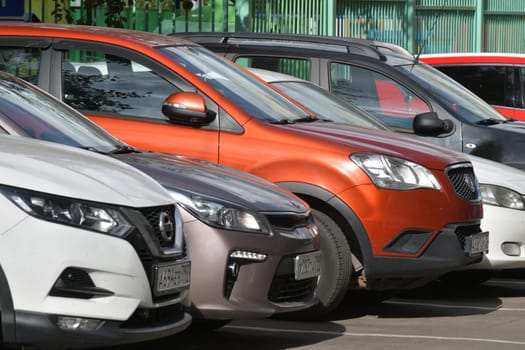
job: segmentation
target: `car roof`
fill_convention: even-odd
[[[195,45],[195,43],[175,37],[142,31],[114,28],[80,25],[37,23],[32,23],[16,21],[0,21],[0,29],[3,37],[10,36],[34,36],[45,37],[47,36],[65,38],[75,38],[87,40],[116,43],[124,41],[131,42],[150,47],[181,45]]]
[[[501,63],[501,64],[508,63],[518,63],[525,64],[525,54],[505,53],[494,53],[484,52],[482,53],[457,53],[435,54],[425,54],[420,56],[421,60],[433,64],[437,64],[482,63],[492,63],[496,64]]]
[[[175,33],[170,35],[193,41],[215,51],[227,52],[227,48],[240,48],[249,46],[252,48],[272,46],[274,52],[277,50],[290,52],[294,49],[305,50],[309,50],[309,54],[318,56],[335,55],[346,55],[350,54],[363,56],[381,61],[391,61],[400,64],[398,57],[404,64],[407,60],[414,61],[414,56],[410,52],[400,46],[394,44],[370,40],[346,38],[341,37],[297,34],[237,32],[189,32],[187,33]]]

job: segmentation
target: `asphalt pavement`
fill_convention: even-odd
[[[308,321],[300,318],[292,320],[274,319],[237,321],[217,330],[205,332],[196,330],[155,341],[110,348],[113,350],[162,350],[166,349],[189,350],[212,349],[251,350],[311,349],[332,350],[336,349],[383,350],[454,350],[525,349],[525,275],[519,272],[509,276],[499,276],[475,287],[455,287],[441,283],[434,283],[424,288],[404,292],[381,302],[369,302],[347,298],[338,310],[324,320]]]

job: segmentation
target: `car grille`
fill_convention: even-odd
[[[183,249],[176,254],[166,254],[170,248],[174,247],[177,241],[181,241],[180,237],[175,236],[182,235],[182,231],[175,228],[175,205],[169,205],[167,206],[141,208],[137,210],[127,210],[128,215],[133,217],[136,224],[137,229],[126,237],[126,240],[134,247],[147,275],[154,302],[159,302],[171,300],[181,294],[178,292],[162,296],[155,296],[153,292],[154,274],[154,266],[166,262],[172,262],[181,259],[184,255],[185,250]],[[159,224],[161,217],[161,212],[168,216],[174,226],[172,234],[168,240],[162,235]]]
[[[293,266],[293,257],[285,257],[280,263],[269,290],[268,297],[270,301],[279,303],[300,301],[311,298],[315,291],[317,284],[317,277],[296,281]]]
[[[468,201],[479,201],[481,198],[478,180],[477,179],[474,173],[473,167],[469,164],[461,164],[459,165],[455,165],[447,168],[446,173],[452,184],[455,191],[458,196]]]
[[[455,229],[455,233],[462,250],[466,249],[465,248],[466,237],[470,236],[474,234],[482,232],[480,225],[470,225],[466,226],[459,226]]]
[[[292,231],[299,227],[305,227],[313,224],[313,218],[310,214],[306,215],[296,214],[272,214],[265,213],[265,215],[274,230],[279,230]]]
[[[159,243],[162,248],[170,248],[174,246],[175,240],[175,234],[170,235],[172,236],[167,237],[161,233],[159,222],[161,221],[161,215],[169,215],[169,219],[171,223],[175,224],[174,210],[174,206],[164,206],[161,207],[144,208],[140,210],[151,226]],[[175,231],[173,227],[173,232]]]

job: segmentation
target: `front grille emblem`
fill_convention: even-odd
[[[465,184],[469,189],[472,192],[476,192],[476,186],[473,178],[471,174],[467,173],[465,173],[464,176],[464,180]]]
[[[164,242],[168,243],[173,241],[175,234],[175,226],[169,213],[162,211],[159,216],[159,228],[160,234]]]

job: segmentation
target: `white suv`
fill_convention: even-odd
[[[0,209],[2,216],[0,223],[0,289],[1,331],[3,344],[71,347],[78,346],[86,347],[148,340],[181,332],[190,324],[191,318],[184,310],[188,305],[190,266],[184,247],[181,216],[168,193],[154,180],[130,166],[109,157],[58,144],[5,135],[0,137]]]

